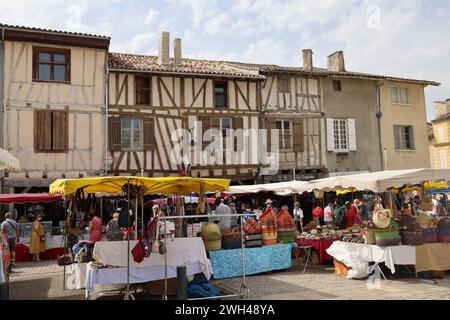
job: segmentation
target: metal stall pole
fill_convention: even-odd
[[[224,298],[237,297],[244,297],[248,299],[250,291],[246,286],[245,279],[245,250],[242,250],[243,254],[243,283],[241,286],[241,293],[239,294],[228,295],[213,297],[201,298],[187,299],[190,300],[212,300]],[[168,218],[169,219],[178,219],[201,218],[212,218],[212,215],[188,215],[186,216],[178,216],[162,217],[158,218],[166,222]],[[224,214],[222,215],[215,216],[215,218],[226,217],[239,217],[243,218],[244,214]],[[166,249],[165,258],[165,285],[166,295],[167,289],[167,251]],[[243,230],[243,226],[241,224],[241,244],[243,240],[242,235]],[[247,216],[256,217],[256,214],[250,214]],[[246,293],[242,293],[243,289],[245,289]],[[166,236],[165,239],[166,241]],[[166,248],[167,250],[167,245]]]
[[[66,256],[67,252],[67,248],[68,244],[67,237],[67,213],[66,204],[66,200],[64,197],[64,205],[63,203],[65,220],[64,225],[65,227],[63,241],[65,241],[65,243],[64,247],[65,247],[64,253]],[[63,271],[63,290],[66,290],[66,265],[64,262]]]
[[[128,179],[127,188],[127,201],[128,199],[127,206],[127,257],[127,283],[126,292],[124,298],[124,300],[129,300],[130,298],[135,301],[135,299],[132,293],[130,293],[130,229],[130,179]]]
[[[165,218],[164,223],[164,237],[165,251],[164,255],[165,265],[165,289],[163,297],[163,300],[168,300],[168,294],[167,296],[168,288],[168,281],[167,262],[167,239],[166,224],[167,220]],[[157,240],[158,242],[158,239]]]
[[[241,286],[241,294],[245,294],[245,296],[248,300],[249,295],[249,291],[246,285],[246,279],[245,260],[245,254],[244,239],[243,220],[243,215],[240,219],[241,242],[242,255],[242,259],[243,279],[243,283]],[[242,292],[245,291],[245,293]]]

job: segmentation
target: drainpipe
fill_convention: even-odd
[[[3,116],[4,110],[4,50],[5,46],[4,45],[5,31],[2,27],[1,32],[0,55],[0,148],[3,148],[3,120],[4,114]],[[4,170],[1,170],[1,179],[0,192],[3,193],[4,191],[4,185],[5,179],[4,174]]]
[[[4,47],[5,30],[1,28],[1,33],[0,54],[0,147],[3,148],[3,128],[4,98],[4,51],[5,45]]]
[[[382,82],[377,85],[376,89],[377,99],[377,112],[376,116],[377,118],[379,146],[379,150],[381,163],[381,171],[385,171],[385,159],[385,153],[383,149],[382,141],[381,136],[381,119],[382,115],[381,106],[381,100],[380,89],[385,83],[386,82]]]
[[[108,121],[109,99],[109,58],[108,54],[109,50],[108,49],[106,53],[105,64],[105,114],[104,125],[105,123],[104,129],[105,127],[105,143],[104,147],[105,152],[104,171],[104,175],[107,175],[108,171],[108,148],[109,134]]]

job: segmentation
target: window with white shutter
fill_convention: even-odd
[[[338,153],[346,153],[350,151],[357,151],[356,136],[356,124],[355,119],[333,119],[327,118],[327,150],[332,151]]]
[[[397,151],[404,151],[415,150],[414,135],[414,133],[413,126],[394,125],[394,133],[395,147]]]
[[[348,128],[347,123],[348,125],[347,120],[339,119],[334,119],[333,123],[334,131],[334,140],[335,152],[339,153],[340,152],[347,152],[349,151]]]

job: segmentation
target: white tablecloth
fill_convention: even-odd
[[[85,288],[87,271],[86,273],[87,267],[87,263],[75,263],[68,266],[66,266],[66,288],[70,290],[77,289],[75,290],[83,289]]]
[[[127,283],[127,241],[117,241],[103,242],[96,242],[92,256],[104,265],[118,266],[119,268],[90,269],[89,264],[86,271],[86,289],[87,293],[92,292],[94,284],[122,284]],[[204,273],[205,277],[209,279],[213,273],[211,263],[207,257],[202,238],[176,238],[172,240],[167,240],[167,258],[168,278],[176,277],[176,270],[177,266],[186,265],[188,275],[193,275],[197,273]],[[140,263],[135,262],[131,253],[131,251],[138,241],[130,241],[130,283],[138,283],[164,279],[165,277],[165,256],[158,253],[152,253],[150,257],[146,258]]]
[[[127,284],[127,268],[115,268],[93,269],[88,264],[86,271],[86,297],[94,291],[94,284]],[[141,283],[151,281],[160,280],[165,278],[165,269],[164,265],[157,265],[153,266],[149,266],[140,268],[136,267],[130,268],[130,283]],[[203,263],[197,262],[186,264],[187,274],[188,276],[203,272],[209,280],[212,273],[212,268],[210,260],[207,260],[206,271]],[[169,265],[167,267],[168,278],[175,278],[177,275],[177,266]]]
[[[202,239],[197,237],[198,238],[176,238],[172,240],[167,240],[167,264],[175,266],[198,262],[206,262],[207,258],[206,251]],[[93,252],[93,258],[106,266],[107,265],[122,267],[127,267],[127,241],[104,241],[96,243]],[[135,262],[131,253],[131,251],[138,242],[135,240],[130,241],[130,266],[135,267],[144,267],[158,265],[165,265],[164,256],[157,253],[152,253],[150,257],[146,258],[140,263]]]
[[[65,236],[61,235],[56,235],[49,237],[48,235],[46,238],[46,248],[47,250],[57,248],[63,248],[64,246],[63,237]],[[28,248],[30,245],[30,238],[28,237],[20,237],[19,239],[21,243],[27,246]]]
[[[348,278],[362,278],[368,275],[368,262],[385,263],[393,275],[395,272],[395,265],[415,265],[416,261],[415,246],[402,246],[381,247],[374,245],[360,244],[337,241],[332,244],[332,246],[326,250],[332,256],[353,269],[348,273]]]

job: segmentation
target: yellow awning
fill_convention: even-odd
[[[224,191],[229,189],[230,180],[226,179],[197,178],[185,177],[175,177],[147,178],[132,176],[112,176],[108,177],[97,177],[77,179],[58,179],[50,185],[50,194],[55,194],[70,195],[75,193],[78,189],[83,188],[85,193],[116,194],[122,192],[122,187],[128,183],[142,188],[145,194],[161,194],[168,195],[173,194],[182,195],[191,193]]]
[[[356,192],[356,190],[348,189],[350,190],[336,190],[336,194],[339,196],[340,195],[344,195],[349,193]]]

